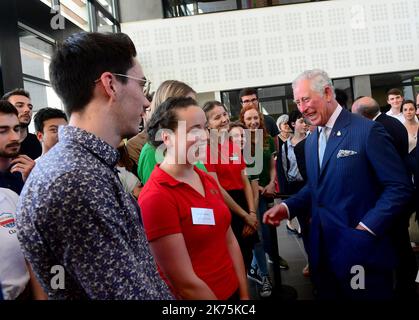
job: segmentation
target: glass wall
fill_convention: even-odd
[[[293,101],[293,98],[291,84],[283,85],[259,88],[257,89],[261,110],[264,114],[268,114],[276,119],[282,114],[287,113],[296,107]],[[239,96],[240,90],[233,90],[221,92],[222,101],[229,110],[233,120],[237,120],[239,117],[241,106]]]
[[[257,88],[261,111],[265,114],[270,115],[276,120],[281,115],[289,112],[297,108],[297,107],[293,100],[292,84],[286,84],[284,85],[280,85],[267,87]],[[230,91],[225,91],[221,92],[222,101],[230,111],[231,117],[234,121],[239,118],[241,107],[239,96],[240,90],[232,90]],[[342,79],[337,79],[333,80],[335,89],[343,91],[347,97],[346,104],[347,109],[352,105],[353,97],[353,93],[352,82],[350,78],[344,78]],[[346,106],[341,103],[344,108]]]
[[[119,9],[119,4],[118,0],[87,0],[89,5],[88,8],[89,13],[90,31],[109,32],[120,32],[121,28],[120,26]]]
[[[383,112],[388,111],[390,107],[387,103],[387,91],[393,88],[399,88],[404,94],[404,98],[416,101],[416,95],[419,94],[419,69],[414,71],[394,73],[370,75],[372,96],[379,104]],[[264,114],[268,114],[272,116],[276,119],[282,114],[287,113],[296,108],[293,98],[293,94],[291,84],[257,88],[261,110]],[[352,78],[341,78],[332,80],[336,91],[336,98],[343,107],[349,109],[357,97],[354,97]],[[239,116],[241,108],[239,97],[240,90],[222,91],[221,96],[222,101],[230,111],[233,120],[237,120]]]
[[[63,108],[61,101],[52,89],[49,80],[49,66],[55,43],[51,40],[37,33],[33,30],[27,29],[23,26],[19,30],[19,38],[22,67],[24,87],[26,90],[30,92],[32,101],[34,106],[34,112],[45,107]]]
[[[20,54],[22,66],[22,74],[24,87],[31,95],[35,113],[40,109],[46,107],[58,108],[63,109],[63,105],[59,98],[51,87],[49,76],[49,65],[56,41],[41,33],[32,27],[27,26],[19,22],[19,34]],[[77,25],[83,30],[92,30],[104,32],[116,32],[120,27],[118,17],[118,0],[113,0],[39,0],[43,3],[55,7],[59,6],[60,12],[64,17]],[[93,19],[90,14],[94,14]]]
[[[382,109],[382,111],[388,111],[390,107],[387,103],[387,91],[393,88],[397,88],[404,93],[404,98],[407,99],[415,100],[416,96],[419,92],[419,70],[415,70],[407,72],[389,73],[372,75],[370,76],[372,93],[373,98],[378,102]]]
[[[55,45],[55,41],[31,28],[20,23],[19,38],[24,88],[30,92],[34,108],[34,112],[44,107],[63,108],[63,104],[53,90],[50,84],[49,73],[49,66],[53,50]],[[55,8],[59,6],[60,12],[63,16],[84,30],[91,30],[105,32],[115,32],[119,30],[120,26],[118,18],[118,0],[39,0],[43,3]]]
[[[340,79],[335,79],[333,80],[333,84],[335,89],[336,99],[342,107],[347,109],[350,110],[354,100],[353,93],[353,89],[352,80],[349,78],[344,78]]]
[[[115,6],[115,1],[113,0],[98,0],[98,1],[103,8],[110,13],[115,17],[116,17]]]
[[[98,11],[96,11],[96,15],[97,31],[102,32],[115,32],[117,31],[116,27],[111,20],[106,17],[102,12]]]
[[[50,85],[51,84],[46,84],[42,82],[37,82],[36,80],[24,78],[24,88],[30,93],[32,102],[34,107],[33,112],[35,113],[39,110],[45,107],[57,108],[63,110],[64,108],[62,102]]]
[[[22,64],[22,70],[24,74],[49,81],[49,77],[48,70],[49,64],[53,50],[54,44],[43,39],[39,36],[29,31],[24,29],[20,29],[19,37],[21,58]]]
[[[165,18],[195,15],[216,12],[235,10],[257,8],[280,5],[292,4],[317,1],[327,1],[325,0],[203,0],[199,1],[193,0],[163,0],[164,16]]]
[[[114,32],[120,32],[119,5],[119,0],[39,0],[51,7],[56,7],[58,5],[61,15],[85,31]]]
[[[88,15],[87,0],[39,0],[50,7],[54,6],[54,9],[58,7],[61,15],[70,21],[83,30],[88,31],[89,29],[89,22]]]

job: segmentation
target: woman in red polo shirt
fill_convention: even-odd
[[[197,105],[196,101],[190,98],[170,98],[157,108],[148,124],[147,132],[151,143],[156,147],[166,147],[164,161],[155,168],[138,199],[142,214],[143,222],[153,255],[157,263],[161,275],[178,299],[249,299],[243,260],[238,245],[230,226],[231,217],[228,209],[223,200],[219,187],[213,178],[193,165],[202,155],[204,160],[207,137],[205,129],[206,120],[204,112]]]
[[[210,138],[207,150],[207,160],[205,165],[209,174],[213,176],[219,183],[224,199],[232,214],[232,229],[238,241],[243,256],[246,269],[250,267],[252,256],[252,252],[254,244],[259,241],[257,230],[257,221],[255,205],[251,186],[245,171],[246,167],[245,161],[243,160],[240,146],[233,144],[229,138],[229,116],[223,104],[217,101],[209,101],[202,106],[207,118],[207,124],[210,134]]]

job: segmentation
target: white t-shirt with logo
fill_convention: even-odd
[[[18,195],[10,189],[0,188],[0,281],[4,299],[8,300],[12,300],[18,297],[24,290],[30,278],[17,236],[16,229],[15,218],[16,208],[18,200]]]

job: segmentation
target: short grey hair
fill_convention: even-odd
[[[289,120],[289,116],[286,114],[284,114],[282,115],[278,118],[276,122],[277,126],[281,131],[280,126],[283,123],[287,123]]]
[[[334,98],[335,96],[335,92],[334,88],[333,83],[328,74],[324,70],[318,69],[314,69],[310,70],[307,70],[302,73],[292,82],[292,87],[294,91],[299,82],[303,80],[309,80],[311,85],[311,89],[317,92],[322,96],[323,96],[324,91],[323,91],[325,87],[330,87],[332,90]]]

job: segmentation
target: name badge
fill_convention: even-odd
[[[203,208],[191,208],[192,217],[192,221],[194,225],[215,225],[215,222],[213,209]]]
[[[234,155],[234,153],[230,158],[231,161],[238,161],[239,160],[239,156],[238,155]]]

